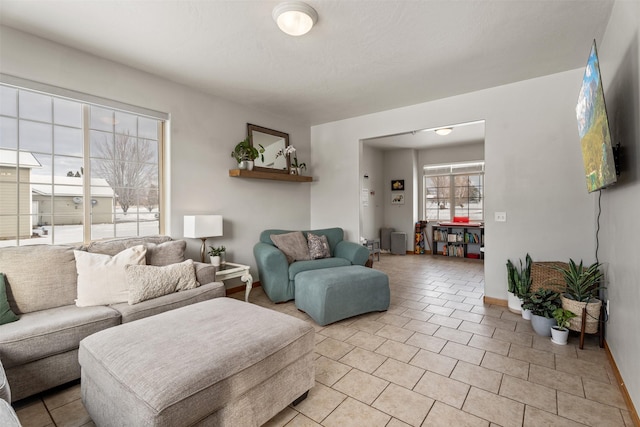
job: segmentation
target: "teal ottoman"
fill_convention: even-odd
[[[295,304],[298,309],[305,312],[322,326],[347,318],[365,313],[376,311],[386,311],[390,303],[390,293],[388,276],[383,272],[362,266],[342,266],[337,267],[306,271],[299,273],[295,276]]]

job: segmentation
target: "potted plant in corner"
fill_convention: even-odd
[[[562,272],[566,286],[566,291],[561,295],[562,308],[573,312],[577,315],[570,320],[569,330],[580,331],[581,329],[583,309],[586,307],[586,318],[585,333],[596,333],[598,330],[598,326],[602,301],[596,298],[597,292],[605,287],[599,285],[603,277],[603,274],[600,269],[601,265],[597,262],[588,267],[584,267],[582,260],[578,266],[571,258],[567,269],[556,267],[556,269]]]
[[[208,253],[210,257],[211,264],[216,267],[219,267],[221,264],[221,259],[226,250],[227,249],[223,246],[218,247],[210,246],[210,249]]]
[[[568,340],[569,331],[568,327],[570,324],[570,319],[571,319],[577,316],[574,313],[568,310],[562,308],[558,308],[553,312],[553,316],[557,324],[557,325],[551,327],[552,342],[559,345],[566,345]]]
[[[521,307],[523,302],[523,298],[528,294],[531,283],[531,272],[532,260],[528,252],[525,259],[525,266],[523,267],[522,260],[519,260],[520,266],[519,270],[510,260],[507,261],[508,285],[508,310],[517,314],[521,312]]]
[[[251,145],[249,136],[242,141],[239,142],[231,153],[231,157],[232,157],[237,161],[239,170],[240,169],[252,170],[254,165],[254,160],[260,156],[262,161],[264,161],[264,157],[263,154],[265,150],[263,146],[259,144],[259,150]]]
[[[549,337],[551,336],[551,327],[557,324],[553,316],[553,312],[560,307],[560,301],[559,294],[549,289],[545,289],[541,288],[532,293],[528,294],[522,306],[523,309],[531,310],[531,326],[538,335]]]

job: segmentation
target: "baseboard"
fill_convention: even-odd
[[[494,305],[507,307],[508,305],[508,301],[506,300],[495,298],[484,296],[483,299],[484,303]]]
[[[604,344],[604,348],[608,358],[611,364],[613,371],[630,414],[631,419],[636,427],[640,427],[640,419],[636,410],[626,387],[623,379],[618,369],[607,343],[605,338]]]
[[[226,289],[226,294],[227,296],[234,293],[240,292],[244,292],[246,288],[246,285],[243,285],[232,288],[230,288]],[[260,281],[253,282],[252,287],[252,288],[261,287],[261,285]]]

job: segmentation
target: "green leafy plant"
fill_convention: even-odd
[[[575,314],[569,310],[566,310],[562,308],[558,308],[553,311],[553,317],[557,323],[558,329],[565,330],[570,324],[570,319],[575,318],[577,314]]]
[[[303,162],[299,163],[297,157],[294,156],[294,157],[291,162],[291,167],[296,168],[305,169],[306,171],[306,163]]]
[[[306,163],[302,162],[298,163],[295,146],[289,145],[283,149],[279,150],[276,154],[276,159],[280,156],[289,156],[291,162],[290,167],[295,168],[306,169]]]
[[[242,141],[239,142],[231,153],[231,157],[232,157],[239,163],[242,161],[252,161],[259,157],[264,161],[264,155],[265,150],[263,146],[259,143],[259,150],[251,145],[249,136]]]
[[[508,291],[515,294],[519,298],[523,298],[529,291],[531,283],[531,274],[532,260],[528,252],[525,259],[525,266],[523,267],[522,260],[519,260],[520,266],[519,270],[510,260],[507,261],[508,285]]]
[[[604,274],[600,270],[601,264],[596,262],[588,267],[584,267],[582,260],[578,266],[571,258],[568,268],[554,267],[558,271],[562,272],[566,286],[565,297],[571,299],[581,302],[588,302],[595,297],[598,290],[606,288],[603,286],[598,286]]]
[[[226,251],[226,250],[225,246],[216,247],[212,246],[209,246],[210,250],[208,252],[209,256],[213,257],[214,256],[221,256],[222,253]]]
[[[560,301],[559,294],[549,289],[543,289],[541,288],[534,292],[526,294],[523,299],[522,309],[531,310],[532,314],[548,318],[552,318],[555,310],[560,307],[561,302]]]

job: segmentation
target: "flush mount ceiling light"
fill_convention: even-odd
[[[281,30],[288,35],[297,36],[303,35],[310,31],[313,26],[317,21],[318,17],[317,12],[310,6],[305,3],[298,1],[290,1],[281,3],[274,8],[272,14],[273,18]]]
[[[445,136],[451,133],[453,129],[451,128],[440,128],[435,130],[435,133],[441,136]]]

